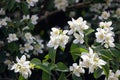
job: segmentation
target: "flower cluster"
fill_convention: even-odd
[[[64,48],[65,48],[65,46],[68,42],[69,38],[70,37],[66,35],[68,32],[68,30],[64,30],[64,31],[61,30],[56,28],[52,28],[52,32],[50,34],[50,40],[47,45],[49,47],[54,47],[54,49],[56,49],[60,46]]]
[[[17,41],[18,39],[15,33],[11,34],[13,33],[9,34],[8,38],[6,39],[8,39],[8,43],[12,42],[13,41]]]
[[[106,11],[103,11],[100,17],[98,18],[102,19],[106,19],[105,20],[109,18],[110,17],[110,13]]]
[[[109,74],[107,79],[106,77],[105,80],[119,80],[120,72],[120,70],[117,70],[114,74],[114,72],[111,71],[113,70],[109,70]]]
[[[35,5],[38,1],[39,0],[26,0],[26,1],[28,4],[29,9],[30,7],[34,7]],[[22,1],[20,0],[14,0],[19,3]]]
[[[84,21],[82,17],[80,17],[76,20],[72,18],[72,21],[68,21],[68,23],[70,26],[70,31],[67,33],[71,35],[72,34],[73,34],[75,38],[76,39],[72,42],[76,44],[79,43],[83,44],[84,42],[84,31],[88,29],[89,27],[86,23],[85,19]]]
[[[100,22],[100,25],[99,23],[100,28],[97,28],[97,32],[95,33],[96,37],[96,42],[101,43],[101,45],[105,45],[103,46],[107,48],[110,47],[115,47],[114,40],[113,36],[114,38],[114,32],[112,32],[113,28],[109,26],[113,25],[112,24],[112,22],[110,21],[108,22]]]
[[[79,66],[75,63],[73,63],[73,66],[70,66],[70,71],[73,71],[73,75],[74,74],[79,77],[80,77],[80,73],[85,73],[85,72],[83,68],[89,68],[89,73],[93,73],[98,67],[101,68],[103,68],[101,67],[107,63],[103,60],[101,58],[100,60],[98,53],[94,53],[92,49],[90,47],[89,49],[89,53],[85,52],[83,52],[81,53],[81,57],[83,61],[81,61],[79,62]]]
[[[54,3],[56,8],[59,10],[65,11],[67,6],[68,6],[68,1],[66,0],[55,0]]]
[[[26,56],[24,54],[19,60],[18,56],[16,59],[17,63],[14,63],[14,64],[11,69],[11,70],[15,70],[13,71],[17,73],[18,72],[26,79],[30,76],[32,72],[31,72],[30,68],[31,70],[30,61],[26,61]]]
[[[38,16],[36,15],[32,15],[31,18],[30,17],[30,15],[23,15],[23,19],[20,21],[29,20],[30,19],[31,21],[31,23],[35,25],[36,23],[37,25]]]

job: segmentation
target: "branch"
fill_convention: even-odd
[[[39,22],[47,18],[48,17],[57,13],[61,11],[60,10],[56,10],[51,12],[47,11],[46,11],[44,15],[40,16],[39,21]],[[85,3],[78,3],[74,5],[69,6],[66,8],[66,12],[67,11],[73,8],[80,8],[84,7],[92,2],[87,2]]]

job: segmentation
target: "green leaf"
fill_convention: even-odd
[[[94,32],[95,30],[90,28],[86,30],[85,33],[86,36]]]
[[[100,51],[100,53],[102,57],[103,58],[107,60],[111,60],[113,57],[109,51],[104,49]]]
[[[37,66],[41,65],[41,61],[39,59],[35,58],[34,57],[31,61],[31,63],[35,64],[35,66]]]
[[[17,43],[13,42],[11,44],[10,42],[7,46],[7,49],[12,53],[16,52],[16,54],[19,50],[19,47]]]
[[[70,47],[70,52],[74,61],[75,62],[78,58],[80,56],[81,52],[89,52],[87,50],[83,48],[79,48],[79,46],[75,44],[72,44],[71,49]]]
[[[119,50],[115,48],[112,48],[110,49],[113,55],[120,61],[120,50]]]
[[[18,80],[25,80],[25,79],[20,73],[19,78]]]
[[[94,74],[94,78],[98,79],[102,74],[103,70],[102,72],[102,69],[98,68],[99,69],[95,70]]]
[[[45,54],[44,60],[43,58],[42,62],[47,62],[45,61],[49,60],[49,54],[47,54],[46,56]]]
[[[120,50],[120,44],[115,44],[115,47]]]
[[[59,62],[55,65],[57,65],[56,70],[59,71],[64,72],[68,72],[68,68],[67,67],[64,63],[60,62]]]
[[[4,64],[0,64],[0,73],[3,74],[1,73],[5,72],[6,68],[7,68]]]
[[[35,66],[35,68],[40,69],[49,74],[51,74],[50,71],[49,66],[47,66],[40,64],[39,66]]]
[[[26,2],[22,2],[21,7],[21,11],[22,9],[23,14],[27,15],[29,13],[29,9],[27,3]]]
[[[55,51],[52,47],[49,51],[49,56],[52,62],[55,63],[56,53],[56,49]]]
[[[82,80],[82,78],[80,77],[78,77],[73,74],[72,77],[73,80]]]
[[[104,72],[104,73],[108,78],[109,72],[109,66],[108,65],[104,65],[103,67],[102,65],[102,68]]]
[[[51,80],[51,75],[43,71],[42,74],[42,80]]]
[[[44,71],[49,74],[51,74],[50,71],[49,67],[46,66],[40,63],[42,62],[38,59],[37,58],[33,58],[31,61],[31,63],[35,64],[35,68],[40,69]]]
[[[64,48],[60,46],[60,48],[64,53],[65,48]]]
[[[52,63],[51,63],[48,65],[50,70],[54,70],[57,66],[56,64]]]
[[[58,80],[67,80],[66,76],[65,78],[65,73],[61,73],[61,74]]]
[[[34,29],[34,26],[31,22],[30,20],[28,23],[28,25],[31,31],[32,30]]]
[[[75,55],[79,53],[74,52],[76,48],[80,47],[79,46],[75,44],[72,44],[70,50],[70,52],[74,61],[75,62],[78,58],[80,56]]]

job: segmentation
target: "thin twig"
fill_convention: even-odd
[[[92,2],[87,2],[85,3],[78,3],[74,5],[68,6],[66,9],[66,11],[73,8],[80,8],[84,7]],[[40,16],[39,21],[46,19],[46,18],[59,12],[60,12],[60,10],[56,10],[51,12],[47,11],[46,11],[44,15]]]

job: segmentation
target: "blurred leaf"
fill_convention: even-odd
[[[35,68],[40,69],[49,74],[51,74],[50,71],[49,67],[41,64],[42,65],[36,66],[35,67]]]
[[[65,48],[64,48],[60,46],[60,48],[64,53]]]
[[[30,20],[28,23],[28,27],[31,29],[29,30],[33,30],[34,28],[34,26],[31,22]]]
[[[112,48],[110,49],[113,55],[120,61],[120,51],[118,49]]]
[[[68,72],[68,68],[67,67],[64,63],[60,62],[59,62],[55,65],[57,65],[56,70],[59,71],[64,72]]]
[[[6,10],[7,8],[9,12],[10,11],[14,8],[15,2],[15,0],[6,0]]]
[[[22,2],[21,6],[22,12],[25,16],[26,15],[29,13],[28,4],[26,2]]]
[[[56,68],[58,66],[55,64],[51,63],[48,65],[50,70],[52,70]]]
[[[2,51],[0,51],[0,63],[4,62],[6,58],[6,53]]]
[[[81,52],[89,52],[87,50],[83,48],[79,48],[79,46],[75,44],[72,44],[70,50],[72,57],[75,63],[76,59],[78,59],[79,56],[77,55],[80,55]]]
[[[107,50],[104,49],[100,51],[101,56],[107,60],[111,60],[113,57],[111,53]]]
[[[46,56],[45,54],[44,60],[43,58],[42,62],[47,62],[45,61],[49,60],[49,54],[47,54]]]
[[[52,62],[55,63],[56,54],[56,50],[55,50],[52,48],[50,48],[49,51],[49,56]]]
[[[7,49],[12,53],[16,52],[16,54],[19,50],[19,47],[17,43],[13,42],[12,42],[8,44],[7,45]]]
[[[61,73],[61,74],[58,80],[67,80],[67,78],[66,78],[64,73]]]
[[[85,33],[86,36],[94,32],[95,30],[90,28],[86,30]]]
[[[49,67],[46,66],[40,63],[42,62],[38,59],[37,58],[33,58],[31,61],[31,63],[35,64],[35,68],[40,69],[44,71],[49,74],[51,74],[50,71]]]
[[[109,72],[109,66],[107,65],[106,65],[102,66],[102,68],[104,73],[108,78]]]
[[[31,61],[31,63],[35,64],[37,66],[41,65],[41,61],[39,59],[35,58],[34,57]]]
[[[2,73],[6,70],[6,66],[4,64],[0,64],[0,73]]]
[[[26,80],[24,78],[20,73],[19,78],[18,80]]]
[[[80,77],[78,77],[73,74],[72,77],[73,80],[82,80],[82,78]]]
[[[42,74],[42,80],[51,80],[51,75],[43,71]]]
[[[98,79],[102,74],[103,70],[102,72],[102,69],[98,68],[98,69],[94,71],[94,78]]]
[[[115,44],[115,47],[120,50],[120,44],[116,43],[118,44]]]

